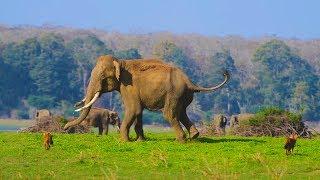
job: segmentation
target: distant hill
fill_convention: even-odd
[[[51,33],[57,33],[63,36],[67,42],[77,37],[81,37],[89,35],[95,35],[106,44],[108,48],[123,50],[133,48],[139,49],[140,53],[143,57],[148,57],[152,56],[152,51],[155,45],[166,40],[174,42],[179,47],[185,50],[186,53],[196,60],[201,61],[206,61],[216,52],[226,49],[230,50],[232,56],[235,60],[236,65],[243,68],[253,68],[251,61],[253,54],[258,46],[273,39],[278,39],[283,41],[316,69],[317,74],[320,74],[320,39],[303,40],[301,39],[287,39],[275,36],[270,36],[254,38],[247,38],[233,35],[221,37],[217,36],[205,36],[197,34],[176,34],[168,32],[163,32],[143,34],[127,34],[116,32],[112,32],[96,29],[77,29],[68,27],[54,26],[47,25],[38,27],[25,25],[12,27],[2,25],[0,28],[0,38],[2,42],[18,42],[33,37],[38,37],[44,34]]]

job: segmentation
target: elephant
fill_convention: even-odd
[[[129,141],[129,131],[131,126],[135,121],[135,131],[137,135],[137,141],[145,140],[142,122],[142,113],[144,109],[155,110],[161,110],[165,119],[168,121],[174,130],[177,140],[181,142],[185,142],[186,136],[180,124],[180,122],[185,126],[191,139],[197,138],[199,133],[195,126],[187,116],[186,109],[192,101],[194,93],[199,92],[209,92],[214,91],[222,87],[230,78],[229,72],[225,70],[223,82],[215,86],[209,88],[198,86],[191,82],[186,74],[180,69],[171,64],[166,63],[160,59],[119,60],[111,55],[104,55],[97,58],[96,64],[91,73],[91,76],[84,99],[76,104],[79,108],[75,111],[82,111],[77,120],[67,123],[64,128],[65,130],[82,122],[87,116],[93,103],[104,93],[114,91],[119,91],[124,107],[124,118],[120,128],[120,137],[122,141]]]
[[[244,114],[233,115],[231,116],[230,125],[231,128],[238,128],[240,125],[248,122],[250,118],[254,117],[254,114],[246,113],[242,113]]]
[[[119,130],[121,125],[119,115],[118,117],[118,113],[107,109],[93,107],[90,111],[86,118],[80,123],[83,125],[97,127],[99,128],[99,135],[103,135],[101,134],[107,135],[108,133],[109,124],[113,125],[117,125],[116,126]]]
[[[217,133],[220,135],[225,135],[225,130],[227,123],[227,117],[225,115],[221,114],[218,114],[214,116],[213,120],[213,124],[216,129]]]

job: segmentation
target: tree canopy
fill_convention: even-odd
[[[231,73],[231,79],[223,88],[211,93],[197,93],[190,107],[189,115],[196,119],[206,118],[215,114],[224,113],[230,115],[248,112],[254,112],[266,106],[275,106],[304,114],[304,118],[310,120],[318,120],[320,116],[320,83],[316,67],[310,65],[309,61],[299,55],[282,40],[271,40],[261,44],[255,50],[252,56],[252,78],[244,76],[247,70],[237,63],[238,59],[234,52],[227,48],[217,50],[212,52],[206,61],[201,61],[190,54],[187,48],[179,46],[177,42],[165,40],[156,43],[149,47],[149,51],[155,56],[182,69],[195,84],[208,87],[222,82],[224,77],[222,75],[226,69]],[[0,116],[10,116],[15,109],[19,111],[18,116],[24,117],[33,108],[49,108],[72,116],[72,104],[83,98],[90,74],[98,56],[110,53],[120,59],[138,59],[142,58],[141,52],[146,52],[146,49],[121,47],[121,49],[114,48],[113,43],[104,41],[92,34],[77,36],[73,38],[67,38],[55,33],[45,33],[40,36],[25,39],[21,41],[0,43],[0,102]],[[96,105],[122,111],[121,99],[119,93],[113,92],[104,95]],[[150,123],[165,123],[160,114],[153,114],[147,111],[143,121]],[[249,81],[251,85],[247,86]],[[108,47],[110,44],[113,48]]]

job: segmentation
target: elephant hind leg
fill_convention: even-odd
[[[166,103],[165,104],[163,114],[165,119],[170,123],[174,130],[176,135],[177,140],[180,142],[185,142],[185,139],[186,137],[184,132],[180,125],[180,123],[178,119],[178,112],[177,101],[175,100],[167,99]]]
[[[189,137],[192,139],[194,139],[198,137],[199,136],[199,132],[196,128],[194,124],[194,123],[191,122],[187,114],[185,108],[181,113],[179,119],[181,123],[185,126],[189,134]]]

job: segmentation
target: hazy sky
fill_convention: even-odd
[[[36,25],[49,24],[85,28],[96,28],[111,31],[118,31],[128,33],[144,33],[162,31],[168,31],[176,33],[197,33],[205,35],[240,35],[250,37],[254,37],[266,35],[276,35],[281,37],[294,38],[320,38],[320,0],[183,0],[88,0],[0,0],[0,24],[13,25],[22,25],[20,24]]]

